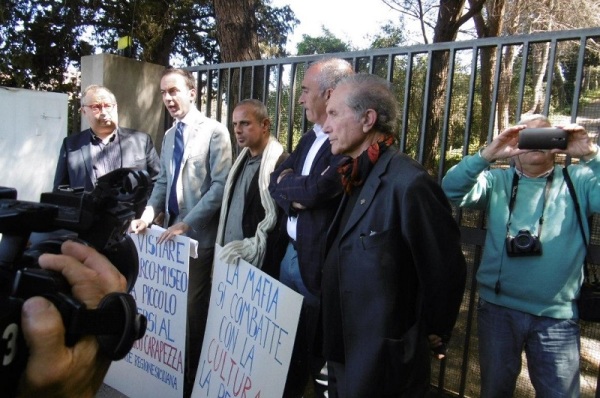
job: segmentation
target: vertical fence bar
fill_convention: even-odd
[[[516,111],[514,116],[515,120],[511,123],[515,123],[522,118],[521,117],[523,106],[523,101],[525,85],[528,60],[530,49],[530,42],[526,40],[523,44],[523,51],[521,69],[519,79],[519,91],[517,97],[517,106]]]
[[[549,115],[551,97],[552,93],[552,85],[554,74],[554,69],[556,62],[556,54],[557,40],[551,40],[550,44],[550,50],[547,68],[546,77],[546,91],[543,112],[544,115]]]
[[[413,71],[413,61],[414,53],[410,52],[407,55],[408,62],[407,60],[406,79],[405,84],[403,105],[402,116],[402,124],[400,140],[400,152],[406,153],[407,144],[409,113],[410,108],[409,104],[411,96],[412,81]]]
[[[446,94],[444,114],[442,128],[440,155],[440,160],[438,168],[438,183],[441,183],[445,166],[447,142],[448,143],[450,113],[452,104],[452,95],[451,95],[454,77],[456,54],[455,49],[451,49],[449,55],[450,65],[448,73],[448,77],[446,87]],[[441,363],[445,365],[445,362]]]

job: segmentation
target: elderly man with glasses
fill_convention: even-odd
[[[82,93],[81,110],[82,114],[88,121],[90,128],[65,138],[61,148],[54,181],[54,190],[63,185],[67,185],[73,188],[82,188],[86,191],[92,191],[98,178],[109,172],[122,167],[130,168],[134,170],[146,170],[154,180],[158,174],[160,167],[159,157],[154,147],[151,137],[146,133],[118,126],[118,108],[115,96],[108,88],[97,85],[90,85]]]

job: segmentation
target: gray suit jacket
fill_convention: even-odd
[[[232,164],[232,153],[231,140],[227,128],[222,124],[201,114],[196,108],[192,108],[183,120],[186,125],[183,159],[177,184],[178,203],[180,212],[176,220],[170,223],[168,211],[168,195],[171,188],[173,176],[173,168],[172,161],[174,144],[175,126],[171,127],[165,134],[162,145],[161,162],[161,169],[149,200],[147,204],[153,208],[154,215],[165,212],[164,227],[181,220],[191,227],[186,236],[198,241],[200,249],[214,247],[218,225],[219,213],[221,205],[225,183]]]
[[[95,183],[91,153],[91,130],[87,129],[65,138],[61,147],[53,185],[55,190],[59,185],[68,185],[72,187],[84,187],[85,191],[92,191]],[[121,148],[122,166],[136,170],[146,170],[154,180],[158,174],[160,166],[158,155],[154,147],[151,137],[146,133],[127,128],[117,127]]]

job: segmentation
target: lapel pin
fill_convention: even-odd
[[[366,198],[365,200],[364,198],[360,200],[360,204],[363,205],[366,203]]]

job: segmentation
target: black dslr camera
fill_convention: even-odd
[[[133,242],[126,233],[130,222],[135,216],[135,210],[146,198],[151,186],[151,180],[145,171],[133,171],[129,169],[118,169],[98,179],[96,188],[91,192],[63,187],[51,193],[43,193],[39,203],[16,200],[16,189],[0,187],[0,315],[0,391],[8,396],[14,396],[21,374],[26,366],[28,354],[21,330],[21,308],[24,301],[32,296],[42,296],[51,301],[60,311],[66,331],[66,345],[72,346],[84,335],[96,335],[101,352],[114,360],[123,358],[131,348],[135,341],[145,334],[146,318],[138,314],[135,302],[129,293],[113,293],[106,296],[95,310],[86,309],[85,305],[72,296],[70,286],[61,274],[39,268],[37,260],[42,253],[61,253],[61,243],[67,240],[75,240],[93,247],[106,256],[126,278],[128,292],[134,286],[139,270],[137,251]],[[29,245],[31,232],[50,233],[51,237]]]
[[[527,230],[519,230],[516,236],[506,236],[506,249],[509,257],[528,256],[538,256],[542,254],[541,243],[538,236],[532,234]]]

